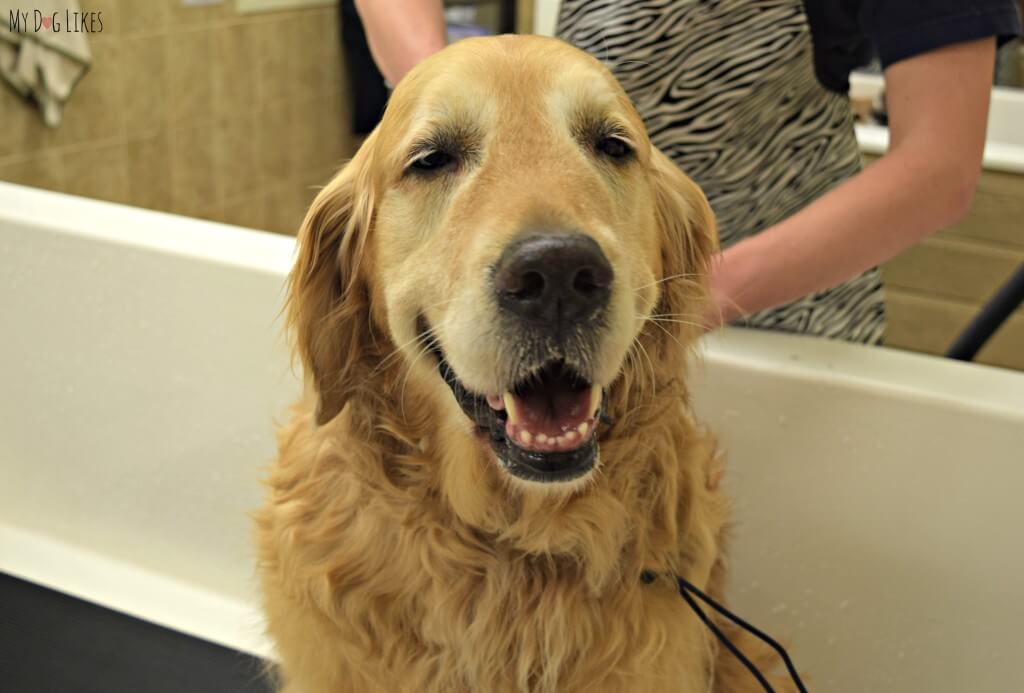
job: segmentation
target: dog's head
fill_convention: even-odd
[[[491,449],[501,468],[514,478],[540,484],[583,480],[596,467],[601,416],[645,369],[665,379],[682,377],[665,371],[682,365],[674,356],[692,335],[704,295],[701,277],[716,243],[711,213],[700,190],[651,145],[640,118],[617,82],[600,63],[561,41],[531,37],[504,37],[461,41],[421,64],[398,85],[380,124],[345,169],[316,198],[300,232],[298,261],[291,278],[290,315],[304,363],[319,396],[318,423],[331,420],[360,392],[373,397],[386,388],[379,379],[400,373],[405,387],[434,392],[438,411]]]

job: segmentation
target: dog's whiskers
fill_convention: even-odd
[[[728,297],[727,299],[731,307],[736,310],[737,314],[745,317],[750,315],[750,313],[734,300]],[[724,313],[721,307],[716,304],[716,308],[718,315],[719,321],[723,322]]]
[[[641,286],[635,287],[634,291],[637,291],[666,282],[679,280],[680,281],[698,286],[701,284],[693,278],[704,276],[696,273],[678,273],[676,274],[670,275]]]
[[[675,342],[680,348],[684,348],[682,343],[680,342],[678,338],[656,320],[652,320],[649,322],[659,329],[667,336]]]
[[[395,347],[390,353],[383,358],[375,369],[370,374],[371,376],[379,374],[392,360],[401,356],[405,348],[413,345],[422,340],[427,339],[431,339],[431,347],[436,346],[437,340],[436,336],[431,333],[425,332],[416,335],[411,339],[400,345]]]
[[[685,319],[690,318],[696,319],[700,317],[694,313],[652,313],[647,317],[654,318],[681,318]]]
[[[651,322],[656,324],[660,323],[677,324],[685,325],[700,329],[703,327],[701,323],[696,322],[692,320],[665,318],[650,317]]]
[[[626,358],[627,364],[631,371],[639,373],[641,372],[641,368],[635,350],[632,343],[626,353]]]
[[[392,360],[400,356],[404,348],[413,345],[418,341],[427,337],[437,340],[434,334],[420,333],[415,336],[401,345],[397,346],[381,360],[377,367],[370,373],[371,376],[379,374]],[[420,314],[430,309],[450,303],[452,298],[446,298],[431,304],[421,307]]]
[[[653,325],[662,331],[667,336],[673,340],[680,348],[686,348],[676,335],[673,334],[661,324],[662,322],[669,323],[686,325],[701,330],[703,325],[695,322],[684,320],[677,320],[664,318],[660,318],[652,316],[646,316],[646,321]],[[643,319],[645,316],[639,315],[637,317]]]
[[[398,346],[382,359],[374,369],[370,372],[368,377],[372,377],[377,375],[383,371],[394,359],[402,355],[403,351],[406,347],[412,346],[429,336],[425,334],[420,334]]]
[[[639,335],[634,338],[630,348],[635,354],[635,349],[638,348],[646,360],[648,366],[646,370],[649,375],[650,391],[656,389],[657,383],[656,370],[652,360],[648,352],[640,340]],[[641,377],[638,383],[640,390],[640,396],[647,395],[646,382],[644,370],[641,365],[638,369]],[[637,362],[639,366],[639,357],[637,357]]]
[[[430,337],[427,341],[419,346],[415,355],[406,366],[401,388],[399,395],[400,406],[403,419],[408,419],[405,409],[405,393],[409,378],[416,363],[423,357],[429,353],[436,343],[436,338],[431,335],[424,333],[420,338],[414,341]]]

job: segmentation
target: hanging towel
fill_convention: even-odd
[[[53,128],[60,124],[64,106],[76,84],[88,70],[91,60],[87,39],[89,32],[102,28],[102,18],[95,13],[80,13],[77,0],[25,0],[16,4],[10,0],[0,0],[0,75],[20,94],[35,101],[39,107],[45,124]]]

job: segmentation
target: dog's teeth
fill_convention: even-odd
[[[601,404],[602,398],[602,389],[600,385],[594,384],[591,389],[590,396],[590,401],[589,418],[594,418]]]
[[[509,392],[505,392],[503,395],[503,400],[508,416],[508,422],[514,426],[519,420],[519,414],[513,395]]]
[[[565,432],[563,438],[569,443],[573,443],[579,435],[576,430],[570,430]]]
[[[488,404],[493,410],[500,411],[504,410],[506,407],[503,399],[501,395],[488,394],[486,397]]]
[[[531,433],[527,430],[523,430],[519,432],[519,438],[521,442],[525,445],[530,445],[532,441],[533,437]]]
[[[536,438],[537,443],[540,444],[546,444],[548,441],[548,437],[547,435],[543,433],[539,433]]]
[[[581,438],[586,438],[589,431],[589,424],[585,421],[578,425],[577,429]]]
[[[554,445],[557,447],[563,447],[566,445],[567,441],[565,436],[559,436],[553,439]]]

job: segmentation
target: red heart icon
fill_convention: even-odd
[[[45,17],[41,20],[43,25],[46,29],[50,29],[50,28],[52,24],[52,17]]]

